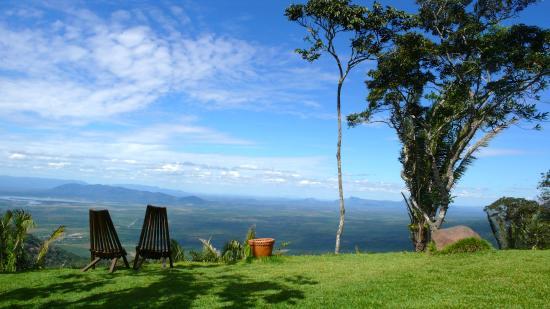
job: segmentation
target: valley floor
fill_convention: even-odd
[[[284,307],[293,306],[317,308],[328,307],[498,307],[550,308],[550,250],[544,251],[502,251],[467,255],[437,256],[409,253],[351,254],[339,255],[274,257],[270,259],[232,265],[195,263],[179,263],[172,269],[161,269],[159,264],[149,264],[137,272],[120,268],[113,274],[109,274],[103,266],[83,274],[77,269],[53,269],[12,274],[0,274],[0,307],[71,307],[75,306],[144,307],[202,307],[206,308],[227,307]]]

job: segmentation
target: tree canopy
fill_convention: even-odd
[[[367,108],[362,112],[348,116],[348,122],[352,126],[373,120],[374,115],[388,116],[382,120],[395,130],[402,145],[400,160],[403,166],[402,176],[410,192],[408,200],[417,229],[422,229],[425,225],[432,229],[438,229],[444,221],[447,209],[452,200],[452,190],[467,168],[475,159],[475,153],[503,130],[520,122],[533,123],[533,128],[540,129],[539,122],[547,118],[547,113],[539,112],[535,102],[547,85],[550,68],[550,30],[523,24],[504,26],[502,22],[514,17],[535,1],[503,0],[418,0],[418,13],[409,17],[411,29],[392,34],[392,47],[379,55],[377,68],[370,71],[366,84],[369,91]]]

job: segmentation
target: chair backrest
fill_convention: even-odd
[[[112,253],[115,254],[124,252],[110,216],[108,210],[99,210],[89,209],[90,241],[90,249],[92,252],[106,254]]]
[[[147,207],[143,225],[137,249],[141,251],[147,252],[155,254],[156,253],[160,254],[159,256],[165,256],[171,252],[170,247],[170,240],[166,207],[159,207],[148,205]]]

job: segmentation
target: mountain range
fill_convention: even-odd
[[[34,197],[71,199],[84,201],[99,202],[133,203],[144,204],[177,205],[195,204],[196,205],[207,202],[205,200],[193,195],[181,196],[184,192],[178,191],[180,196],[172,195],[160,192],[155,192],[133,189],[121,186],[117,186],[94,184],[89,184],[80,181],[25,177],[0,176],[0,194],[5,195],[30,196]],[[157,187],[149,187],[154,190]]]

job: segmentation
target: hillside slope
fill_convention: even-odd
[[[83,274],[78,270],[64,269],[0,275],[0,307],[20,306],[31,307],[60,307],[101,305],[112,307],[198,307],[207,308],[230,307],[286,307],[291,305],[310,308],[337,307],[357,308],[366,307],[510,307],[541,308],[548,307],[550,298],[550,251],[500,251],[481,254],[445,256],[433,256],[411,253],[360,254],[279,257],[264,261],[232,265],[189,263],[178,264],[174,269],[161,269],[159,264],[150,264],[138,272],[121,269],[110,276],[104,266]]]
[[[137,203],[144,204],[182,205],[191,203],[196,204],[204,203],[205,201],[195,196],[178,197],[162,193],[136,190],[121,187],[104,185],[64,184],[40,193],[38,196],[54,198],[69,198],[83,200],[105,202]]]

